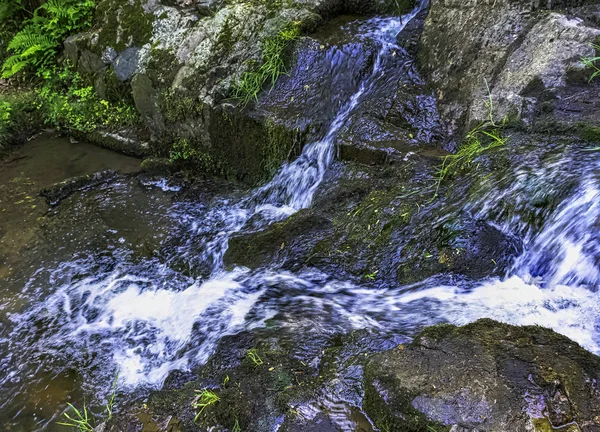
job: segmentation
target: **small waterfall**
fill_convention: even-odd
[[[234,205],[227,203],[214,209],[208,217],[215,226],[222,226],[220,232],[212,239],[203,238],[204,246],[201,258],[203,262],[212,262],[213,274],[220,272],[230,236],[243,230],[247,221],[259,215],[261,222],[253,229],[260,229],[271,223],[285,219],[297,211],[309,207],[313,199],[314,195],[334,157],[334,141],[338,133],[354,110],[359,104],[363,95],[369,92],[381,77],[383,59],[399,48],[395,43],[396,38],[402,30],[426,5],[425,1],[410,13],[398,18],[374,18],[367,23],[368,28],[362,36],[376,42],[379,47],[370,75],[363,80],[357,92],[341,108],[333,120],[324,138],[305,146],[301,154],[297,159],[282,166],[270,182],[254,191],[239,203]]]
[[[159,386],[173,369],[184,369],[207,359],[223,336],[262,325],[277,313],[278,302],[287,298],[287,293],[262,304],[266,291],[277,293],[277,286],[286,286],[294,293],[297,285],[308,292],[315,283],[291,275],[266,273],[257,275],[241,270],[225,272],[222,264],[228,241],[233,234],[243,231],[251,220],[253,229],[261,229],[310,205],[314,195],[334,157],[334,141],[337,134],[367,92],[371,91],[383,74],[382,61],[393,52],[397,35],[422,7],[401,18],[373,18],[366,23],[367,31],[361,36],[373,40],[378,50],[371,72],[361,83],[358,90],[340,109],[323,138],[306,146],[298,159],[283,166],[270,182],[239,200],[217,199],[198,221],[187,216],[192,234],[187,243],[174,251],[178,259],[200,262],[212,269],[210,278],[203,282],[184,276],[156,258],[140,262],[87,255],[61,264],[55,269],[43,269],[30,281],[25,293],[35,299],[50,285],[54,291],[42,301],[33,301],[31,309],[11,317],[14,326],[11,337],[1,341],[13,355],[1,364],[11,370],[12,382],[0,378],[0,387],[19,392],[18,380],[27,381],[17,371],[32,358],[50,355],[59,363],[66,346],[69,352],[102,352],[91,360],[70,356],[68,361],[84,364],[90,382],[103,382],[118,367],[122,384],[135,387],[142,385]],[[43,320],[44,335],[37,339],[33,330]]]

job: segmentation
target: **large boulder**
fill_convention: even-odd
[[[400,431],[404,432],[434,430],[505,432],[510,431],[546,431],[557,430],[586,432],[600,431],[600,393],[597,384],[600,379],[600,358],[588,352],[569,339],[551,330],[536,326],[518,327],[502,324],[486,318],[464,327],[441,325],[425,329],[412,343],[374,356],[365,368],[365,410],[380,430]]]
[[[581,123],[597,125],[600,121],[595,114],[600,106],[598,86],[587,82],[591,72],[586,70],[581,58],[593,56],[595,51],[591,45],[600,34],[598,26],[600,10],[592,1],[568,1],[534,2],[527,0],[476,1],[472,2],[433,0],[421,40],[420,63],[424,74],[437,94],[441,113],[447,122],[450,132],[461,131],[489,118],[489,96],[493,99],[493,114],[497,120],[505,117],[516,125],[542,130],[571,131],[581,127]]]
[[[95,85],[98,94],[104,98],[125,99],[135,105],[141,116],[154,154],[182,159],[199,170],[237,179],[251,184],[263,181],[285,160],[297,155],[309,133],[318,134],[321,125],[331,120],[317,112],[312,119],[315,97],[321,94],[327,86],[328,67],[332,52],[346,53],[348,60],[338,80],[352,74],[361,75],[370,67],[371,49],[361,46],[349,52],[347,42],[332,44],[322,38],[302,39],[296,51],[291,43],[283,53],[290,71],[309,65],[313,73],[294,74],[269,98],[261,97],[260,102],[251,99],[247,105],[235,100],[236,89],[246,72],[256,70],[263,61],[263,48],[292,26],[298,27],[301,33],[309,34],[323,22],[343,13],[405,13],[415,5],[412,0],[395,1],[379,0],[360,1],[322,0],[269,1],[253,2],[243,1],[165,0],[159,1],[137,0],[125,3],[114,0],[100,0],[96,9],[95,26],[90,32],[70,38],[64,47],[67,56]],[[340,97],[353,90],[350,86],[334,87],[341,90],[333,96]],[[355,62],[356,49],[362,50]],[[331,107],[336,104],[318,104]]]

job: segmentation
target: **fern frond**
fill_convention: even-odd
[[[46,35],[27,32],[27,28],[22,31],[16,34],[12,40],[8,43],[8,49],[17,52],[21,52],[26,50],[32,47],[37,45],[47,47],[51,47],[55,45],[54,41],[50,37]]]
[[[19,72],[29,64],[29,62],[21,59],[21,56],[15,55],[8,58],[4,63],[2,67],[2,78],[9,78]]]

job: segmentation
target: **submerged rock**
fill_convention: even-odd
[[[40,191],[40,195],[45,198],[49,205],[56,205],[69,196],[78,191],[88,188],[92,188],[111,181],[117,177],[117,171],[113,170],[105,170],[100,172],[76,177],[68,179],[47,188],[45,188]]]
[[[600,358],[586,351],[574,342],[548,329],[535,326],[517,327],[499,323],[488,319],[483,319],[466,326],[441,325],[427,328],[412,343],[374,356],[365,368],[365,409],[380,430],[401,431],[416,431],[435,430],[504,432],[509,431],[539,431],[562,430],[587,432],[600,430],[600,392],[596,386],[600,376]]]

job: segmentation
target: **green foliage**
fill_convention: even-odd
[[[205,105],[196,98],[189,95],[181,94],[180,92],[167,89],[160,94],[160,104],[166,120],[170,123],[175,123],[200,116]]]
[[[273,87],[280,75],[286,73],[284,58],[285,49],[300,35],[300,23],[293,23],[293,24],[279,31],[275,37],[268,38],[263,41],[262,46],[263,57],[261,66],[257,70],[244,73],[234,90],[234,96],[246,104],[252,100],[257,100],[258,95],[268,81]]]
[[[595,78],[600,75],[600,54],[599,55],[592,57],[581,58],[585,65],[593,70],[593,72],[589,79],[590,82]],[[600,43],[598,44],[592,44],[592,46],[599,54],[600,52]]]
[[[9,78],[27,68],[33,71],[39,76],[48,70],[55,63],[55,59],[65,38],[69,35],[83,30],[91,26],[92,20],[92,14],[95,4],[93,0],[48,0],[36,9],[30,17],[25,19],[20,26],[21,30],[17,32],[8,44],[7,49],[12,55],[5,60],[2,69],[2,77]],[[0,7],[0,13],[8,13],[12,14],[16,13],[14,8],[7,12],[3,12]],[[3,0],[2,4],[7,1]]]
[[[251,348],[253,349],[248,350],[246,356],[247,359],[256,367],[257,367],[263,364],[263,361],[255,348]]]
[[[80,432],[93,432],[95,429],[95,421],[91,413],[84,402],[83,410],[78,410],[75,406],[69,403],[67,405],[73,413],[65,412],[63,414],[67,421],[57,423],[60,425],[76,428]],[[119,374],[118,370],[111,386],[111,394],[108,402],[105,407],[104,412],[106,420],[110,420],[112,417],[116,396],[117,385]]]
[[[200,415],[201,415],[205,408],[218,402],[220,399],[215,393],[207,389],[201,390],[195,390],[198,394],[192,403],[192,407],[199,410],[194,418],[194,422],[196,422]]]
[[[87,408],[84,403],[83,412],[80,411],[72,405],[73,404],[68,403],[69,408],[74,412],[71,416],[67,411],[63,415],[67,420],[64,422],[58,422],[59,426],[60,425],[77,428],[79,432],[94,432],[94,427],[92,424],[93,420],[89,415]]]
[[[95,130],[100,126],[110,127],[123,126],[130,126],[136,124],[139,120],[137,112],[131,106],[121,103],[112,103],[97,96],[93,87],[86,84],[80,74],[72,70],[68,65],[61,69],[55,67],[44,72],[45,84],[37,91],[40,99],[38,106],[46,124],[59,129],[80,132],[90,132]]]
[[[489,99],[485,102],[489,112],[489,118],[468,132],[463,142],[459,147],[456,153],[443,157],[442,165],[438,167],[436,178],[437,182],[435,193],[433,199],[436,198],[441,184],[444,180],[469,167],[477,157],[488,151],[505,145],[509,138],[503,136],[502,130],[506,122],[505,118],[500,124],[496,124],[493,117],[494,110],[492,97],[488,86]]]
[[[38,129],[43,125],[39,117],[35,112],[35,107],[38,100],[36,93],[32,91],[28,92],[15,92],[0,94],[0,152],[8,145],[16,142],[18,137]]]
[[[4,100],[0,100],[0,150],[4,149],[3,148],[3,144],[8,140],[8,136],[12,123],[12,112],[13,108],[11,103]]]
[[[177,138],[174,143],[171,149],[169,158],[172,163],[178,160],[189,160],[194,158],[199,154],[190,144],[189,140],[186,138]]]

